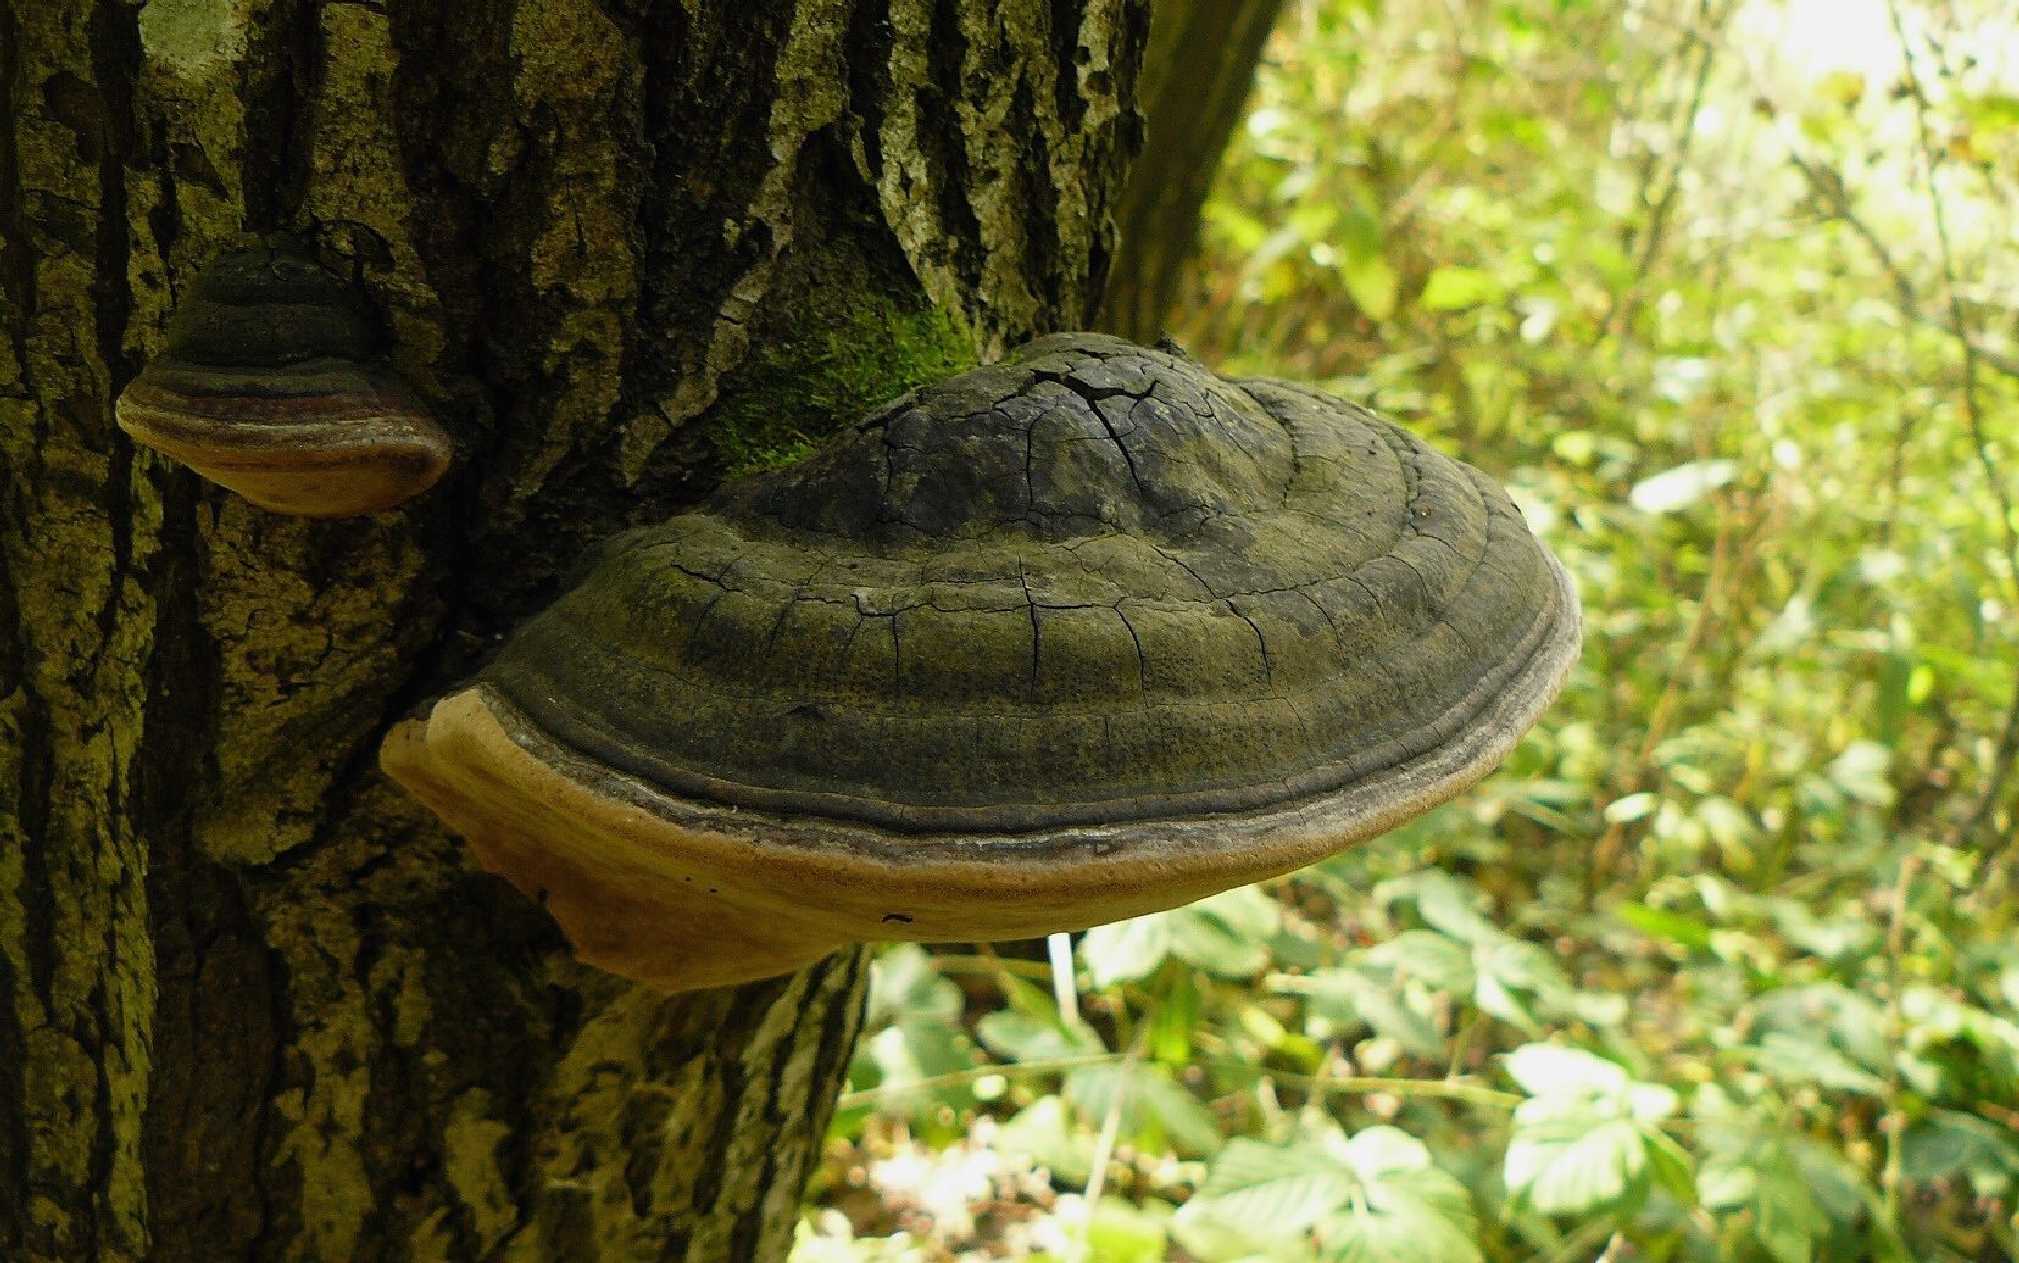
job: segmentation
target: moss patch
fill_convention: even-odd
[[[730,476],[789,464],[805,456],[821,441],[879,405],[912,388],[966,371],[978,360],[975,336],[957,315],[929,307],[909,310],[859,305],[828,320],[815,315],[800,322],[804,331],[767,344],[725,382],[720,400],[700,423]],[[844,298],[862,302],[861,294],[835,294],[831,300],[837,308]]]

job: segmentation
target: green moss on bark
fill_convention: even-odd
[[[858,306],[850,310],[802,320],[798,331],[757,351],[725,383],[721,399],[699,423],[731,475],[786,465],[803,457],[820,442],[870,410],[908,390],[964,371],[978,362],[975,336],[956,315],[930,307],[908,310]],[[846,296],[860,303],[860,294]]]

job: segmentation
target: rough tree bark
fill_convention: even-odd
[[[1145,344],[1158,339],[1178,294],[1184,267],[1195,246],[1203,207],[1221,158],[1244,109],[1264,43],[1274,27],[1284,0],[1154,0],[1152,32],[1141,81],[1148,126],[1144,151],[1131,170],[1116,209],[1121,244],[1099,308],[1097,326],[1102,329]]]
[[[0,1260],[719,1260],[780,1258],[856,1029],[865,969],[851,952],[785,980],[667,1000],[573,965],[541,912],[466,863],[458,847],[375,771],[377,738],[401,712],[462,676],[513,622],[544,603],[587,542],[687,504],[734,465],[786,456],[848,413],[1041,331],[1084,324],[1111,249],[1110,199],[1141,130],[1132,101],[1147,19],[1139,0],[0,0],[0,892]],[[443,486],[396,514],[322,524],[267,515],[125,441],[111,401],[162,341],[166,315],[199,266],[242,235],[315,224],[362,277],[396,333],[396,363],[459,438],[462,459]]]

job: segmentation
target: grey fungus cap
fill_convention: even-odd
[[[149,363],[120,396],[116,410],[120,427],[137,440],[273,512],[310,517],[345,517],[389,509],[424,491],[448,468],[454,449],[448,436],[391,372],[374,362],[374,330],[357,293],[314,261],[286,251],[262,248],[225,254],[204,270],[175,310],[165,355]]]
[[[1494,768],[1552,699],[1579,650],[1579,607],[1567,578],[1496,484],[1363,409],[1288,382],[1223,379],[1178,354],[1072,333],[895,401],[795,467],[729,484],[697,510],[612,541],[580,584],[519,630],[473,682],[394,730],[381,754],[385,768],[470,841],[482,863],[545,902],[587,961],[671,991],[784,973],[847,943],[875,939],[980,940],[1041,935],[1162,909],[1310,863],[1441,803]]]

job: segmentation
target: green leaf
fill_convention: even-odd
[[[1477,1263],[1482,1257],[1475,1241],[1476,1223],[1469,1211],[1462,1219],[1439,1213],[1426,1200],[1408,1195],[1399,1182],[1373,1196],[1363,1207],[1331,1217],[1318,1231],[1324,1258],[1330,1263]]]
[[[939,974],[930,954],[917,944],[903,942],[881,949],[871,964],[870,996],[865,1017],[865,1026],[870,1030],[905,1016],[951,1023],[960,1017],[962,1002],[959,988]]]
[[[1423,1143],[1392,1127],[1372,1127],[1343,1142],[1335,1132],[1314,1141],[1272,1146],[1248,1139],[1232,1140],[1210,1166],[1206,1181],[1181,1215],[1238,1229],[1256,1241],[1276,1241],[1314,1230],[1323,1258],[1371,1263],[1477,1263],[1476,1224],[1469,1198],[1457,1180],[1434,1165]]]
[[[1097,1033],[1083,1024],[1072,1024],[1012,1010],[999,1010],[983,1016],[975,1027],[982,1042],[990,1051],[1019,1062],[1052,1060],[1098,1054],[1106,1051]]]
[[[1629,902],[1616,907],[1615,914],[1620,920],[1650,937],[1676,943],[1694,950],[1707,951],[1711,947],[1712,935],[1710,927],[1697,919],[1667,910],[1651,907],[1645,904]]]
[[[1091,928],[1082,939],[1079,951],[1087,969],[1089,984],[1096,989],[1148,977],[1169,955],[1171,948],[1171,913],[1156,913]]]
[[[1025,1108],[998,1129],[994,1147],[1002,1152],[1026,1155],[1067,1182],[1082,1185],[1090,1178],[1095,1142],[1093,1135],[1085,1129],[1076,1127],[1064,1101],[1058,1095],[1046,1095]]]
[[[1643,1127],[1642,1134],[1645,1141],[1650,1171],[1656,1183],[1685,1207],[1696,1206],[1698,1199],[1695,1176],[1688,1151],[1665,1133]]]
[[[1813,1263],[1816,1247],[1832,1230],[1831,1214],[1818,1194],[1836,1186],[1828,1173],[1812,1169],[1800,1156],[1813,1145],[1807,1139],[1751,1117],[1724,1112],[1699,1117],[1698,1144],[1706,1155],[1698,1184],[1703,1205],[1713,1210],[1750,1212],[1752,1236],[1776,1263]],[[1847,1219],[1861,1211],[1855,1197],[1842,1210]]]
[[[1441,871],[1430,870],[1383,882],[1374,890],[1377,902],[1392,903],[1401,900],[1411,900],[1425,923],[1449,936],[1470,944],[1502,941],[1506,936],[1476,909],[1481,898],[1477,892]]]
[[[1153,1059],[1168,1065],[1186,1065],[1193,1060],[1194,1034],[1200,1023],[1202,997],[1194,973],[1188,971],[1173,971],[1174,975],[1161,990],[1150,1010],[1147,1054]]]
[[[1602,1117],[1551,1097],[1526,1102],[1516,1110],[1515,1129],[1504,1158],[1503,1177],[1511,1196],[1542,1214],[1576,1214],[1623,1200],[1647,1163],[1647,1144],[1639,1128],[1627,1119]]]
[[[1887,776],[1891,755],[1887,748],[1874,742],[1860,741],[1849,744],[1829,766],[1830,779],[1857,801],[1876,806],[1889,806],[1895,800],[1896,792]]]
[[[1805,904],[1789,899],[1774,899],[1767,904],[1776,928],[1794,945],[1819,956],[1831,959],[1862,954],[1876,947],[1880,938],[1880,929],[1868,920],[1856,915],[1839,916],[1826,921],[1818,919]]]
[[[1358,960],[1387,970],[1396,977],[1417,979],[1436,990],[1460,996],[1470,993],[1475,983],[1472,955],[1464,945],[1445,935],[1430,930],[1408,930],[1359,954]]]
[[[1307,1236],[1268,1237],[1260,1234],[1259,1226],[1217,1215],[1210,1204],[1202,1204],[1195,1198],[1178,1210],[1171,1223],[1172,1236],[1191,1257],[1202,1263],[1317,1263],[1317,1256],[1311,1247]]]
[[[1779,988],[1761,996],[1756,1002],[1754,1019],[1762,1040],[1769,1034],[1779,1034],[1806,1043],[1825,1043],[1861,1071],[1882,1076],[1891,1053],[1884,1035],[1887,1020],[1884,1009],[1870,997],[1833,982]]]
[[[1539,1010],[1545,1008],[1560,1011],[1573,1006],[1575,992],[1560,967],[1541,947],[1518,939],[1499,937],[1476,945],[1473,956],[1477,980],[1474,1000],[1484,1012],[1516,1025],[1531,1035],[1540,1033]]]
[[[1974,1116],[1954,1111],[1938,1110],[1910,1126],[1902,1140],[1901,1169],[1910,1179],[1931,1180],[1963,1175],[1981,1183],[1987,1176],[1997,1181],[2019,1171],[2019,1149],[2008,1132]]]
[[[1513,1080],[1531,1095],[1564,1095],[1618,1097],[1623,1095],[1632,1081],[1626,1070],[1615,1063],[1582,1050],[1547,1044],[1528,1044],[1514,1050],[1503,1059],[1503,1066]]]
[[[1090,983],[1097,989],[1150,976],[1166,958],[1174,955],[1217,976],[1231,978],[1248,977],[1264,968],[1269,961],[1268,940],[1280,930],[1280,907],[1257,887],[1238,887],[1187,906],[1094,928],[1081,943],[1081,954],[1087,965]]]
[[[1166,1257],[1167,1233],[1166,1218],[1146,1211],[1118,1199],[1104,1198],[1094,1210],[1087,1228],[1087,1243],[1091,1257],[1105,1263],[1159,1263]]]
[[[1355,1176],[1322,1150],[1310,1145],[1273,1146],[1242,1137],[1229,1141],[1212,1163],[1206,1180],[1190,1204],[1224,1222],[1246,1225],[1257,1238],[1290,1236],[1305,1231],[1341,1207],[1359,1190]]]
[[[1138,1062],[1091,1066],[1068,1073],[1063,1094],[1088,1122],[1097,1126],[1116,1105],[1118,1092],[1122,1133],[1135,1138],[1162,1138],[1181,1153],[1192,1155],[1210,1154],[1221,1146],[1220,1129],[1212,1114],[1183,1086],[1173,1081],[1160,1066]]]
[[[1792,1164],[1779,1164],[1763,1173],[1751,1200],[1755,1236],[1777,1263],[1812,1263],[1816,1243],[1828,1234],[1830,1223],[1810,1194],[1799,1170]]]
[[[1396,308],[1399,290],[1399,277],[1393,266],[1379,252],[1357,257],[1349,253],[1337,266],[1348,294],[1355,304],[1368,319],[1378,322],[1389,320]]]
[[[1171,949],[1176,956],[1218,977],[1231,978],[1251,977],[1269,964],[1268,939],[1280,930],[1282,912],[1276,902],[1256,886],[1238,887],[1172,912]]]
[[[1396,1040],[1406,1050],[1418,1056],[1437,1057],[1444,1051],[1444,1038],[1429,1017],[1411,1006],[1406,996],[1389,979],[1368,973],[1364,966],[1322,970],[1294,980],[1296,991],[1311,996],[1315,1014],[1339,1024],[1364,1023],[1378,1033]]]
[[[1965,116],[1974,127],[1989,132],[2019,130],[2019,96],[1996,93],[1961,97],[1958,102]]]
[[[1509,1076],[1533,1096],[1516,1108],[1513,1132],[1502,1168],[1507,1189],[1518,1201],[1543,1214],[1573,1214],[1619,1201],[1639,1191],[1652,1148],[1664,1150],[1654,1161],[1658,1178],[1678,1189],[1688,1190],[1687,1159],[1653,1125],[1676,1109],[1677,1095],[1666,1086],[1635,1081],[1622,1066],[1580,1049],[1530,1043],[1507,1055],[1504,1064]]]
[[[1452,1176],[1433,1165],[1429,1151],[1422,1143],[1395,1128],[1379,1126],[1362,1130],[1344,1145],[1339,1155],[1360,1182],[1360,1195],[1345,1210],[1330,1217],[1318,1231],[1327,1258],[1360,1263],[1477,1263],[1476,1219],[1464,1187]]]
[[[1602,814],[1607,823],[1623,824],[1636,822],[1652,814],[1661,802],[1660,796],[1651,792],[1644,791],[1623,796],[1608,804]]]
[[[1435,269],[1428,278],[1419,302],[1424,309],[1434,311],[1455,310],[1498,299],[1504,294],[1503,286],[1490,274],[1475,268],[1456,266],[1443,266]]]
[[[1761,1038],[1754,1055],[1757,1065],[1791,1082],[1807,1082],[1826,1087],[1878,1096],[1886,1094],[1886,1083],[1882,1077],[1853,1061],[1838,1049],[1818,1038],[1770,1031]]]

